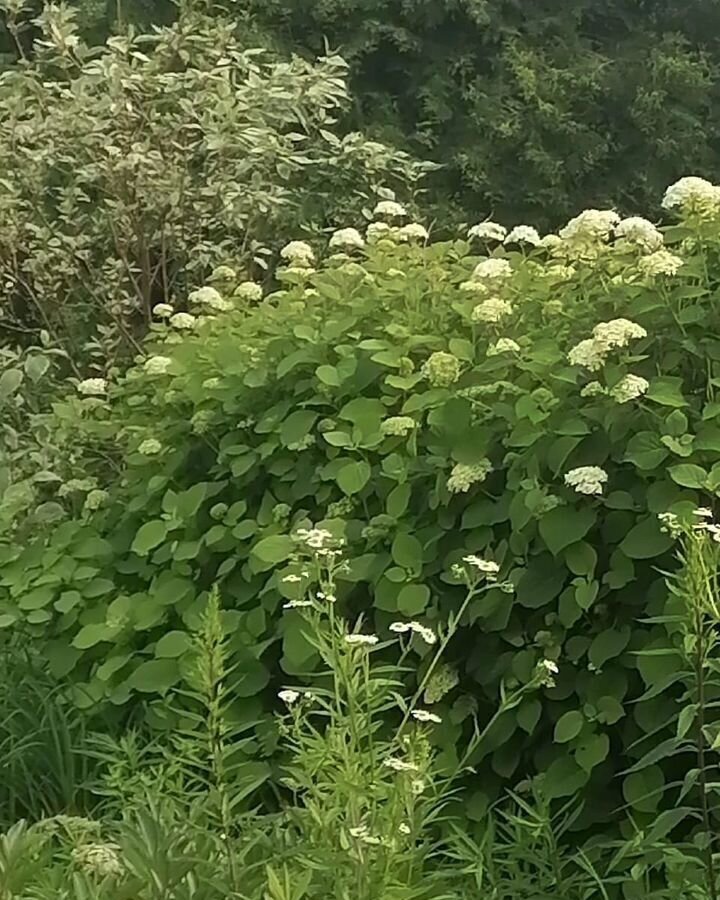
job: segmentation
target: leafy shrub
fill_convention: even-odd
[[[355,134],[338,137],[334,125],[347,100],[345,62],[331,55],[311,64],[297,59],[276,62],[261,50],[244,48],[231,22],[183,7],[175,24],[146,34],[119,34],[99,48],[87,48],[80,39],[72,9],[50,4],[37,21],[42,30],[31,59],[0,76],[0,107],[5,125],[0,142],[0,214],[4,222],[0,245],[0,276],[4,285],[6,326],[35,336],[42,329],[80,365],[89,352],[99,372],[113,364],[114,351],[136,347],[155,302],[185,302],[189,283],[207,278],[216,265],[227,263],[261,273],[279,224],[323,228],[338,215],[336,197],[358,210],[370,193],[414,181],[424,169],[404,155]]]
[[[149,722],[165,728],[175,720],[162,697],[183,679],[191,629],[213,584],[221,585],[225,626],[239,675],[242,721],[253,723],[257,755],[271,756],[278,737],[267,707],[282,677],[309,675],[320,662],[316,649],[304,636],[300,616],[279,616],[280,605],[299,597],[295,533],[313,522],[347,541],[349,567],[338,575],[338,601],[383,636],[399,614],[432,626],[458,609],[460,586],[451,568],[469,554],[490,553],[499,570],[497,587],[468,605],[446,664],[424,688],[446,723],[434,737],[443,767],[453,768],[475,717],[488,721],[501,681],[512,687],[529,683],[541,657],[558,663],[557,685],[503,713],[469,763],[480,766],[466,810],[478,820],[503,783],[542,770],[548,801],[580,793],[587,801],[574,829],[612,820],[627,803],[639,828],[653,819],[682,762],[652,760],[656,744],[673,733],[677,710],[667,704],[681,675],[662,616],[669,598],[660,570],[672,567],[672,537],[659,528],[658,512],[692,509],[718,486],[716,291],[720,216],[713,186],[689,179],[668,190],[666,204],[681,208],[682,221],[660,233],[650,222],[589,209],[542,243],[530,227],[517,229],[488,255],[499,226],[477,225],[470,238],[426,244],[421,226],[373,223],[367,246],[348,230],[332,240],[334,251],[316,271],[310,246],[293,241],[282,254],[291,264],[276,272],[284,288],[248,308],[240,298],[254,293],[247,285],[199,294],[205,314],[154,325],[146,347],[149,357],[96,396],[74,395],[55,408],[59,428],[85,442],[84,473],[106,480],[106,492],[37,542],[3,547],[1,624],[38,637],[54,675],[72,675],[79,704],[127,707],[143,700]],[[379,209],[396,224],[403,209],[385,200]],[[415,644],[421,679],[428,656]]]

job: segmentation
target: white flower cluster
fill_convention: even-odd
[[[362,249],[365,244],[365,240],[357,229],[350,227],[336,230],[330,238],[329,245],[329,249],[343,249],[347,250]]]
[[[110,878],[122,875],[123,867],[119,853],[119,846],[113,843],[107,843],[91,842],[76,847],[71,851],[71,856],[74,863],[87,874],[100,878]]]
[[[295,690],[291,689],[281,690],[278,694],[278,698],[288,706],[292,706],[301,696],[299,692]]]
[[[244,281],[237,286],[233,292],[233,296],[248,302],[259,302],[263,296],[263,291],[260,285],[252,281]]]
[[[591,381],[582,388],[580,392],[580,397],[592,397],[606,394],[607,392],[605,387],[599,381]]]
[[[640,259],[638,266],[642,273],[651,277],[662,275],[674,276],[685,262],[682,258],[664,249],[659,249]]]
[[[416,427],[417,423],[412,417],[406,416],[395,416],[384,419],[380,426],[382,434],[388,436],[405,436],[413,431]]]
[[[500,571],[500,565],[491,560],[486,560],[471,553],[470,555],[463,557],[463,562],[490,580],[494,580]]]
[[[427,723],[440,724],[442,721],[441,717],[436,714],[424,709],[417,709],[410,712],[413,718],[422,723]]]
[[[195,316],[186,312],[179,312],[171,316],[169,320],[170,324],[179,330],[188,330],[194,328],[197,320]]]
[[[481,281],[486,280],[494,281],[506,279],[512,276],[512,268],[510,262],[503,258],[499,258],[491,257],[480,262],[476,265],[472,275],[472,279]]]
[[[416,621],[408,622],[394,622],[388,627],[391,632],[399,634],[414,633],[419,635],[425,643],[432,645],[436,643],[437,637],[435,633],[429,628]]]
[[[214,288],[210,286],[205,286],[190,293],[188,299],[191,304],[206,307],[215,311],[222,312],[231,310],[233,306],[231,302],[224,299],[220,293]],[[173,323],[174,316],[170,322]]]
[[[499,338],[497,341],[489,346],[487,352],[487,356],[493,356],[508,353],[518,353],[521,349],[517,342],[509,338]]]
[[[662,247],[664,242],[663,235],[653,223],[643,217],[633,216],[621,220],[616,226],[614,232],[615,236],[637,245],[645,251],[654,251]]]
[[[369,243],[375,243],[380,240],[383,239],[391,238],[393,233],[391,226],[384,222],[372,222],[367,226],[366,233],[366,238]]]
[[[490,221],[485,221],[471,227],[468,231],[468,237],[483,240],[488,240],[502,242],[505,238],[507,234],[506,228],[500,224]]]
[[[489,297],[474,307],[471,314],[471,321],[475,323],[497,323],[507,316],[513,314],[513,308],[511,303],[499,297]]]
[[[610,395],[617,403],[624,403],[638,398],[646,393],[649,387],[649,382],[643,377],[632,374],[625,374],[613,387],[610,391]]]
[[[421,373],[430,383],[434,387],[448,387],[460,379],[460,364],[458,359],[452,354],[442,351],[438,351],[431,354],[422,366]]]
[[[563,242],[562,238],[558,234],[550,233],[541,238],[539,246],[544,249],[553,250],[562,246]]]
[[[417,765],[394,757],[390,757],[383,762],[384,766],[396,772],[403,772],[418,773],[419,769]]]
[[[159,440],[152,438],[148,438],[141,442],[138,448],[138,452],[147,456],[158,455],[162,450],[162,445]]]
[[[105,394],[107,391],[107,381],[103,378],[90,378],[82,380],[78,383],[77,388],[78,393],[85,396],[99,396]]]
[[[568,242],[585,243],[594,243],[608,240],[612,230],[620,221],[619,215],[613,210],[607,210],[587,209],[572,219],[558,232],[561,239]]]
[[[155,317],[161,319],[168,318],[174,314],[174,307],[167,303],[159,303],[154,306],[152,312]]]
[[[168,357],[157,355],[148,358],[145,362],[143,367],[145,372],[149,375],[153,376],[166,374],[172,364],[172,360]]]
[[[373,211],[373,216],[392,219],[405,217],[408,214],[406,208],[401,204],[395,201],[389,200],[380,200],[376,205]]]
[[[353,633],[345,636],[344,640],[348,645],[361,646],[374,646],[379,642],[379,638],[375,635],[370,635],[359,633]]]
[[[492,469],[492,465],[488,459],[484,458],[477,463],[471,464],[467,464],[459,463],[454,466],[447,481],[447,488],[450,493],[466,493],[474,484],[483,482]]]
[[[302,269],[312,267],[315,261],[314,253],[311,247],[307,242],[297,240],[290,242],[281,249],[280,254],[281,258],[287,262],[293,267]]]
[[[507,235],[504,239],[504,244],[528,244],[535,247],[540,246],[541,242],[541,238],[538,232],[534,227],[525,225],[520,225],[514,227]]]
[[[694,176],[687,176],[680,179],[668,188],[665,193],[662,204],[665,209],[683,212],[713,212],[720,208],[720,188],[705,179]]]
[[[537,664],[535,672],[535,676],[539,683],[550,688],[555,687],[555,681],[554,676],[559,673],[559,669],[555,661],[544,659]]]
[[[573,365],[579,365],[591,371],[596,371],[602,367],[610,351],[614,348],[623,348],[632,340],[639,339],[647,336],[646,330],[641,326],[625,318],[619,318],[595,325],[592,338],[583,340],[570,350],[568,354],[568,361]]]
[[[571,470],[565,476],[564,480],[566,485],[573,488],[578,493],[588,495],[593,495],[602,494],[604,486],[608,480],[608,475],[602,468],[595,466],[583,466]]]
[[[417,241],[427,241],[429,238],[429,234],[426,228],[422,225],[418,223],[410,223],[397,229],[396,236],[399,241],[403,243],[411,243]]]
[[[304,544],[308,549],[317,551],[324,550],[337,543],[331,532],[325,529],[316,528],[310,529],[299,529],[295,534],[295,539]]]

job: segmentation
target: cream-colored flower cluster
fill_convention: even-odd
[[[583,340],[570,350],[568,354],[568,359],[571,364],[581,366],[591,371],[596,371],[602,367],[612,349],[626,347],[630,341],[646,337],[647,333],[643,327],[625,318],[619,318],[595,325],[592,338]]]
[[[566,485],[572,488],[578,493],[588,495],[595,495],[602,494],[604,487],[608,480],[608,475],[602,468],[595,466],[583,466],[571,470],[565,475],[564,480]]]
[[[705,179],[694,176],[685,176],[667,188],[662,203],[664,209],[686,213],[712,214],[720,210],[720,186],[715,185]]]
[[[454,466],[447,481],[447,488],[450,493],[466,493],[475,484],[483,482],[492,469],[492,465],[489,460],[485,458],[474,464],[469,464],[459,463]]]
[[[471,314],[471,318],[472,322],[480,324],[497,324],[504,318],[513,314],[513,308],[510,302],[499,297],[489,297],[474,307]]]
[[[430,383],[434,387],[448,387],[458,381],[460,374],[460,362],[453,354],[442,351],[438,351],[433,353],[424,363],[421,370],[422,374]]]

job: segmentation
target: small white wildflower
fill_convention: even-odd
[[[437,636],[433,630],[416,621],[411,621],[409,624],[410,628],[414,633],[418,634],[423,641],[429,645],[434,645],[437,641]]]
[[[369,635],[356,633],[346,635],[344,639],[347,644],[354,645],[373,646],[379,642],[379,638],[375,635]]]
[[[366,238],[369,243],[374,243],[382,239],[386,239],[392,237],[392,228],[386,222],[372,222],[367,226],[366,233]]]
[[[559,674],[559,669],[556,663],[551,660],[545,659],[541,661],[541,664],[546,671],[551,674]]]
[[[662,531],[668,533],[673,537],[678,537],[682,534],[683,528],[679,518],[677,515],[671,512],[658,513],[658,518],[660,525]]]
[[[442,721],[441,717],[429,711],[421,709],[413,710],[411,714],[413,718],[422,723],[429,723],[440,724]]]
[[[711,509],[706,507],[698,507],[693,511],[693,515],[699,518],[712,519],[713,513]]]
[[[296,574],[288,574],[281,579],[283,583],[299,583],[302,581],[302,577]]]
[[[580,397],[591,397],[603,395],[607,392],[605,387],[598,381],[591,381],[582,388],[580,392]]]
[[[472,322],[477,323],[499,323],[503,318],[512,314],[513,308],[510,302],[497,297],[490,297],[474,307],[472,311],[471,318]]]
[[[540,245],[541,239],[539,233],[534,227],[525,225],[520,225],[514,227],[507,235],[504,240],[505,245],[514,243],[521,244],[525,243],[536,247]]]
[[[409,623],[401,622],[393,622],[389,627],[390,631],[401,634],[410,632],[411,630]]]
[[[280,253],[281,258],[289,263],[292,268],[306,269],[312,267],[315,260],[314,252],[309,244],[303,241],[292,241],[283,247]]]
[[[572,488],[578,493],[589,495],[593,495],[602,494],[604,485],[608,482],[608,475],[602,468],[595,466],[582,466],[569,471],[564,478],[565,484]]]
[[[463,562],[482,573],[491,576],[496,576],[500,570],[500,566],[495,562],[490,560],[486,560],[475,555],[470,555],[463,557]]]
[[[224,299],[220,293],[213,287],[209,286],[205,286],[190,293],[187,300],[193,305],[198,306],[204,306],[217,311],[226,311],[232,308],[232,304]],[[173,317],[170,322],[178,327],[192,327],[192,323],[185,325],[178,325],[174,321],[175,317]],[[188,314],[180,313],[176,315],[185,316]]]
[[[157,355],[148,358],[145,362],[143,367],[145,372],[149,375],[165,375],[172,364],[172,360],[168,357]]]
[[[410,223],[397,230],[397,239],[402,242],[427,241],[429,238],[429,234],[426,228],[422,225],[418,223]]]
[[[159,440],[153,438],[149,438],[140,443],[138,448],[138,452],[147,456],[156,455],[162,452],[162,445]]]
[[[381,433],[387,436],[405,436],[412,432],[416,427],[417,423],[412,417],[404,416],[389,417],[381,422]]]
[[[260,285],[252,281],[244,281],[237,286],[233,292],[233,296],[248,302],[257,302],[263,299],[263,289]]]
[[[450,493],[466,493],[475,484],[484,481],[493,467],[488,459],[482,459],[478,463],[472,464],[456,464],[453,468],[447,482],[447,488]]]
[[[380,200],[376,205],[373,211],[373,216],[393,219],[407,216],[407,211],[403,205],[395,201],[389,200]]]
[[[500,224],[490,221],[485,221],[471,227],[468,231],[468,237],[484,240],[489,240],[501,242],[505,239],[508,230]]]
[[[227,265],[219,265],[213,269],[210,278],[211,281],[216,282],[232,282],[236,280],[237,274],[233,268]]]
[[[77,390],[79,394],[87,396],[97,396],[105,394],[107,391],[107,381],[103,378],[88,378],[79,382],[77,386]]]
[[[575,267],[571,265],[561,264],[556,264],[550,265],[542,272],[543,276],[550,280],[557,281],[567,281],[573,278],[577,271]]]
[[[632,216],[621,220],[615,227],[615,237],[624,239],[639,246],[646,251],[652,251],[661,248],[664,242],[663,235],[652,222],[642,217]]]
[[[295,539],[303,543],[309,548],[313,550],[324,550],[334,542],[332,533],[324,529],[316,528],[310,529],[299,529],[295,535]]]
[[[649,382],[641,376],[630,374],[626,374],[610,391],[610,395],[617,403],[624,403],[636,399],[646,393],[649,387]]]
[[[83,508],[86,512],[92,512],[97,510],[105,504],[109,497],[109,495],[107,491],[100,489],[93,489],[86,496]]]
[[[295,690],[291,689],[281,690],[278,694],[278,698],[282,701],[289,706],[293,705],[301,696],[299,692]]]
[[[177,312],[169,320],[172,326],[180,330],[185,330],[192,329],[195,325],[197,320],[195,316],[186,312]]]
[[[414,794],[418,795],[422,794],[425,790],[426,786],[425,782],[421,779],[414,779],[411,783],[411,789]]]
[[[520,346],[514,340],[507,338],[499,338],[497,341],[489,346],[487,352],[487,356],[493,356],[508,353],[516,353],[520,352]]]
[[[365,244],[365,240],[357,229],[350,227],[336,230],[330,238],[329,245],[330,249],[340,248],[349,249],[362,249]]]
[[[174,311],[174,307],[172,305],[165,303],[159,303],[153,307],[152,311],[153,315],[157,318],[168,318],[173,315]]]
[[[415,773],[419,771],[418,767],[414,764],[395,758],[388,758],[383,763],[384,766],[398,772],[411,772]]]
[[[667,188],[662,203],[664,209],[692,212],[714,211],[720,203],[720,189],[705,179],[694,176],[685,176]]]
[[[662,249],[651,253],[639,260],[638,267],[642,273],[651,277],[662,275],[672,276],[676,274],[682,266],[684,262],[682,258],[666,250]]]
[[[473,278],[477,280],[492,280],[509,278],[512,274],[512,268],[508,260],[501,258],[489,258],[477,264],[473,272]]]

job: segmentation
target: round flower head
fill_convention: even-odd
[[[189,313],[183,312],[177,312],[169,320],[172,326],[180,330],[188,330],[193,328],[197,322],[196,317]]]
[[[593,495],[602,494],[604,485],[608,482],[608,475],[602,468],[595,466],[584,466],[573,469],[566,474],[564,478],[565,484],[572,488],[578,493],[589,495]]]
[[[143,441],[138,448],[138,452],[147,456],[156,455],[162,452],[162,445],[158,439],[150,438]]]
[[[479,304],[475,306],[471,314],[471,320],[475,323],[499,323],[503,318],[512,314],[513,310],[511,303],[498,297],[490,297]]]
[[[458,288],[462,291],[470,293],[471,292],[479,296],[486,296],[489,292],[489,286],[480,281],[470,279],[460,283]]]
[[[330,249],[336,249],[336,248],[349,250],[356,249],[362,249],[365,244],[365,240],[357,229],[353,228],[343,228],[334,232],[330,239],[329,244]]]
[[[152,314],[157,318],[163,319],[164,318],[168,318],[173,315],[174,309],[172,305],[165,303],[159,303],[153,307]]]
[[[381,432],[387,436],[405,436],[413,431],[416,427],[417,423],[413,418],[406,416],[396,416],[385,419],[381,424]]]
[[[145,362],[143,367],[145,372],[149,375],[165,375],[172,364],[172,360],[168,357],[157,355],[148,358]]]
[[[606,394],[606,390],[600,382],[596,381],[591,381],[582,388],[580,392],[580,397],[592,397]]]
[[[263,294],[262,286],[251,281],[244,281],[237,286],[233,292],[233,296],[245,301],[252,302],[257,302],[262,300]]]
[[[520,347],[514,340],[507,338],[499,338],[495,343],[490,345],[487,351],[487,356],[493,356],[508,353],[516,353],[520,352]]]
[[[607,346],[593,339],[585,339],[579,343],[568,352],[568,360],[571,365],[576,365],[581,366],[591,371],[598,371],[604,364],[607,356],[608,350]]]
[[[220,265],[214,269],[210,277],[210,281],[215,282],[233,282],[237,279],[237,274],[234,269],[226,265]]]
[[[489,258],[478,263],[473,272],[473,278],[477,280],[485,280],[504,279],[512,276],[512,268],[508,260],[500,258]]]
[[[104,505],[104,503],[108,500],[109,496],[108,492],[101,489],[93,489],[86,496],[83,509],[88,512],[95,511]]]
[[[559,231],[559,235],[564,241],[594,242],[607,240],[614,226],[619,222],[620,218],[614,210],[607,210],[587,209],[572,219]]]
[[[78,393],[85,396],[99,396],[105,394],[107,391],[107,381],[103,378],[90,378],[82,380],[78,383],[77,388]]]
[[[391,226],[384,222],[372,222],[367,226],[366,233],[366,238],[369,243],[374,243],[384,238],[390,238],[393,232]]]
[[[315,259],[314,253],[310,245],[303,241],[292,241],[283,247],[280,253],[281,258],[289,263],[291,267],[298,268],[309,268],[313,266]]]
[[[418,223],[411,223],[401,227],[397,231],[397,238],[402,242],[427,241],[429,237],[429,233],[424,226]]]
[[[377,217],[388,218],[392,219],[406,217],[407,211],[403,205],[395,201],[389,200],[380,200],[376,205],[373,211],[373,215]]]
[[[507,232],[506,228],[500,224],[490,221],[486,221],[471,227],[468,231],[468,237],[483,240],[502,242],[505,239]]]
[[[442,351],[438,351],[431,354],[422,367],[422,374],[430,383],[434,387],[448,387],[459,380],[460,374],[460,364],[458,359],[452,354]]]
[[[630,341],[646,337],[647,333],[643,327],[625,318],[620,318],[597,324],[593,330],[593,338],[610,348],[627,346]]]
[[[225,302],[220,293],[213,287],[209,286],[205,286],[191,292],[188,297],[188,301],[193,305],[204,306],[214,309],[221,309]]]
[[[638,398],[647,392],[650,383],[643,377],[632,374],[627,374],[609,391],[610,395],[617,403],[624,403]]]
[[[638,245],[645,251],[652,251],[661,248],[664,242],[662,234],[655,225],[645,218],[635,216],[623,219],[616,225],[614,233],[616,237]]]
[[[539,233],[534,227],[525,225],[520,225],[514,227],[507,235],[504,240],[504,244],[528,244],[536,247],[540,245],[541,239]]]
[[[541,238],[539,246],[544,249],[553,250],[559,247],[564,243],[562,239],[558,234],[550,233]]]
[[[639,269],[646,275],[652,277],[660,275],[674,276],[685,262],[682,258],[664,249],[659,249],[640,259],[638,265]]]
[[[662,204],[666,210],[676,210],[682,212],[714,212],[720,205],[720,189],[705,179],[694,176],[685,176],[666,189]]]
[[[482,459],[478,463],[470,464],[456,464],[453,468],[447,482],[447,488],[450,493],[466,493],[473,485],[484,481],[489,473],[492,469],[492,465],[488,459]]]
[[[119,853],[119,848],[117,844],[96,842],[82,844],[71,851],[71,856],[74,863],[87,874],[100,878],[110,878],[122,875],[123,867]]]

